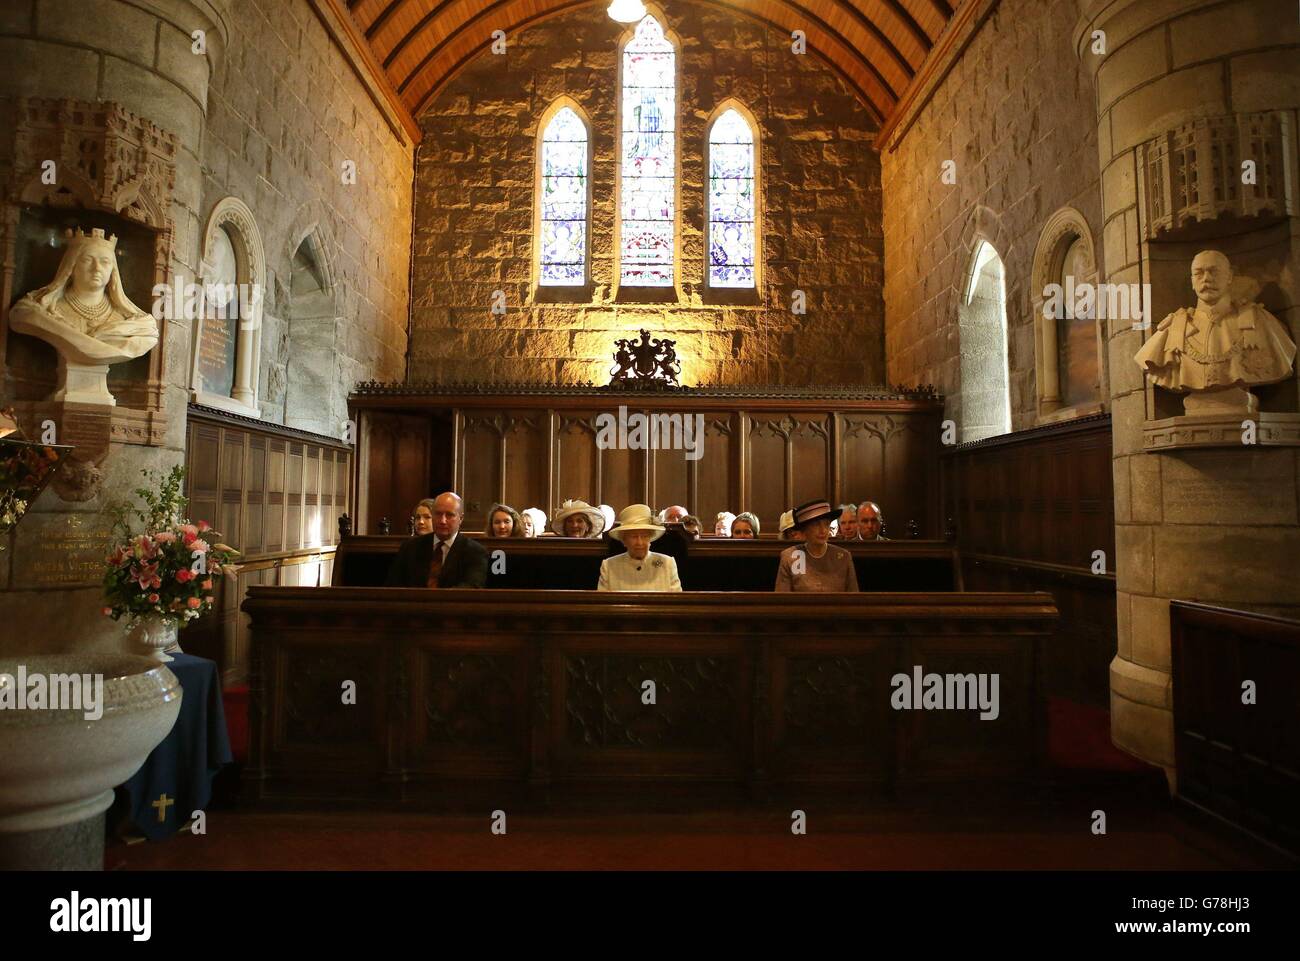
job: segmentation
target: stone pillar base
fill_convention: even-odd
[[[102,810],[97,815],[78,822],[44,830],[14,833],[0,832],[0,870],[23,870],[42,871],[55,870],[102,871],[104,866],[105,832],[105,814]]]
[[[93,405],[116,406],[116,400],[107,388],[107,375],[110,368],[106,365],[87,365],[70,362],[60,356],[59,367],[59,386],[48,400],[55,402],[88,404]]]
[[[1174,729],[1172,711],[1172,680],[1169,673],[1140,665],[1116,655],[1110,666],[1111,692],[1110,702],[1112,743],[1122,751],[1164,770],[1172,794],[1176,786],[1175,778]]]

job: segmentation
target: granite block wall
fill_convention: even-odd
[[[718,10],[681,4],[668,10],[668,26],[679,37],[680,289],[672,303],[616,303],[614,238],[619,25],[587,8],[512,35],[502,56],[484,52],[453,80],[420,119],[424,137],[416,161],[410,378],[511,382],[606,382],[614,340],[642,327],[677,338],[685,384],[876,384],[885,381],[880,166],[870,142],[877,125],[847,87],[816,54],[792,54],[789,37]],[[562,94],[573,98],[592,118],[592,291],[578,303],[549,303],[535,299],[531,284],[536,142],[541,114]],[[707,122],[716,105],[735,96],[755,115],[760,126],[764,278],[756,304],[710,304],[704,288],[704,144]],[[493,291],[505,292],[507,314],[491,314]],[[794,290],[805,291],[807,313],[791,310]]]
[[[960,423],[961,368],[958,311],[980,239],[991,242],[1005,265],[1007,342],[1012,430],[1034,426],[1036,418],[1034,331],[1030,277],[1036,244],[1048,218],[1062,206],[1074,206],[1088,222],[1099,261],[1102,237],[1100,178],[1096,164],[1097,126],[1093,88],[1070,43],[1076,17],[1075,5],[1034,0],[1002,0],[910,125],[881,153],[886,251],[886,352],[890,383],[934,383],[948,399],[948,415]],[[955,161],[955,183],[943,183],[943,163]]]

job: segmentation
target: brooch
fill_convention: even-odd
[[[656,568],[662,568],[663,564],[662,560],[656,558],[651,565]]]

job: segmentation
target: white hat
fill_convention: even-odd
[[[605,518],[599,510],[582,500],[565,500],[556,514],[552,522],[552,530],[557,534],[565,537],[564,524],[566,518],[575,514],[583,514],[589,519],[591,529],[588,537],[596,537],[605,529]]]
[[[545,530],[547,519],[546,514],[538,508],[531,507],[520,511],[521,515],[526,515],[531,518],[533,527],[533,536],[538,536]]]
[[[656,523],[651,508],[646,504],[633,504],[624,509],[619,516],[619,525],[610,531],[610,536],[621,541],[623,533],[630,530],[642,530],[651,532],[651,541],[656,540],[665,533],[665,528]]]
[[[725,536],[730,536],[731,527],[736,518],[735,514],[725,510],[718,513],[715,522],[715,532],[717,527],[717,522],[724,522]]]
[[[615,524],[615,513],[612,507],[606,504],[602,504],[597,508],[600,512],[605,522],[602,530],[608,530]]]
[[[782,535],[795,527],[793,511],[786,511],[781,514],[779,521],[779,531]]]

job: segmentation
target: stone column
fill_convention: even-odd
[[[1271,159],[1274,190],[1295,192],[1296,107],[1300,106],[1300,9],[1277,0],[1078,0],[1081,16],[1075,31],[1075,50],[1096,84],[1104,227],[1103,281],[1114,284],[1151,284],[1153,326],[1175,308],[1196,305],[1189,281],[1189,264],[1196,251],[1211,247],[1228,254],[1238,272],[1257,281],[1270,308],[1296,334],[1300,324],[1300,232],[1295,195],[1286,198],[1282,216],[1256,217],[1249,204],[1261,190],[1240,190],[1240,161],[1258,158],[1263,140],[1281,152]],[[1294,616],[1300,611],[1300,529],[1297,525],[1297,453],[1294,448],[1232,447],[1152,453],[1144,451],[1144,421],[1183,413],[1168,407],[1171,399],[1146,385],[1133,357],[1150,332],[1133,327],[1132,318],[1106,320],[1110,368],[1117,559],[1118,652],[1111,665],[1111,734],[1117,747],[1164,768],[1175,788],[1169,602],[1177,598]],[[1161,185],[1177,199],[1177,177],[1201,178],[1194,209],[1179,210],[1167,225],[1152,198]],[[1191,136],[1212,149],[1178,153],[1171,167],[1176,176],[1162,185],[1152,175],[1152,144],[1178,145]],[[1295,381],[1269,393],[1274,410],[1296,410]],[[1257,139],[1250,130],[1272,129]]]
[[[0,61],[8,65],[0,74],[0,97],[30,96],[113,102],[179,138],[179,150],[172,203],[173,241],[170,270],[190,280],[198,266],[201,168],[209,79],[226,51],[228,32],[222,6],[207,0],[26,0],[0,7]],[[186,322],[169,320],[164,361],[166,434],[160,447],[114,442],[104,466],[103,493],[88,502],[64,502],[54,490],[47,490],[11,536],[10,548],[0,553],[0,620],[18,629],[4,631],[0,648],[11,653],[122,650],[125,629],[101,615],[102,559],[87,532],[101,530],[104,502],[122,497],[141,484],[143,469],[167,469],[183,460],[191,330]],[[32,567],[51,562],[50,544],[54,538],[85,546],[78,557],[61,567],[61,580],[46,584]],[[204,53],[194,52],[194,31],[203,31]]]

